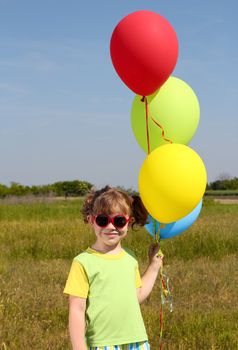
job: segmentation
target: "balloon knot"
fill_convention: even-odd
[[[145,96],[143,96],[142,95],[141,102],[144,102],[145,98]]]

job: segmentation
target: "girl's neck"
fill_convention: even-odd
[[[119,253],[123,250],[122,249],[120,241],[117,245],[113,246],[108,246],[98,241],[97,241],[90,247],[93,249],[97,251],[102,253],[115,254]]]

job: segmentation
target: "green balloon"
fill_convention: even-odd
[[[171,76],[154,94],[147,96],[148,106],[148,124],[150,144],[150,151],[164,144],[168,144],[169,143],[162,138],[162,131],[160,127],[156,125],[152,118],[160,124],[164,130],[164,137],[172,141],[172,143],[188,144],[194,135],[198,126],[200,114],[199,102],[192,88],[186,83],[180,79]],[[148,153],[146,122],[146,115],[145,102],[141,102],[141,96],[136,95],[132,104],[131,119],[131,124],[134,135],[138,143],[145,152]]]

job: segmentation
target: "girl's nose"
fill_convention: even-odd
[[[116,228],[113,224],[112,222],[109,222],[106,228],[109,229],[116,229]]]

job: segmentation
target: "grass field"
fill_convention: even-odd
[[[33,203],[7,204],[1,201],[0,208],[0,350],[65,350],[70,349],[70,345],[67,327],[68,304],[67,299],[62,293],[72,259],[76,255],[93,243],[94,235],[83,222],[80,213],[81,201],[60,200],[62,201]],[[164,350],[223,350],[234,350],[238,349],[238,213],[238,204],[228,205],[216,203],[211,200],[204,200],[202,211],[196,223],[186,232],[169,240],[162,241],[162,248],[165,255],[165,271],[169,275],[174,309],[171,314],[166,307],[164,313]],[[142,310],[152,350],[158,350],[160,293],[158,280],[151,295],[142,306]],[[123,244],[136,252],[142,275],[147,265],[147,251],[152,239],[145,229],[141,228],[130,232]]]

